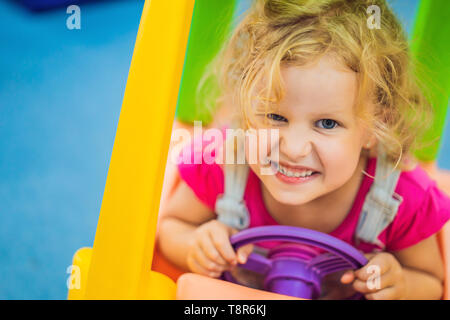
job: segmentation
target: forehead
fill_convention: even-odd
[[[320,112],[351,112],[355,103],[357,88],[357,74],[329,57],[323,57],[314,63],[304,66],[285,66],[281,68],[281,72],[285,93],[284,97],[280,103],[280,107],[294,106],[304,112],[306,111],[311,113]]]

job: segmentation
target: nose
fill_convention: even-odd
[[[287,160],[291,161],[295,163],[309,155],[312,151],[312,141],[309,133],[301,128],[292,126],[293,127],[288,127],[283,130],[280,130],[280,153],[287,157]]]

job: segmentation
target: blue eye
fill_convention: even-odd
[[[268,113],[270,114],[267,114],[267,118],[268,118],[274,121],[288,122],[288,120],[284,117],[280,115],[272,113]]]
[[[337,122],[331,119],[322,119],[317,122],[320,123],[322,122],[324,130],[325,129],[333,129],[338,125]]]

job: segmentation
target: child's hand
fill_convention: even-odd
[[[236,266],[238,262],[242,264],[246,262],[249,254],[253,251],[253,245],[247,245],[240,248],[235,252],[230,242],[230,236],[238,232],[238,231],[216,220],[212,220],[203,224],[196,229],[194,233],[194,238],[188,250],[187,259],[187,263],[191,271],[197,273],[216,278],[220,277],[223,271],[230,270]]]
[[[373,300],[391,300],[404,298],[406,283],[402,266],[392,254],[385,252],[374,254],[367,254],[365,255],[370,261],[362,268],[358,270],[345,272],[340,281],[345,284],[353,282],[353,288],[357,291],[363,293],[366,299]]]

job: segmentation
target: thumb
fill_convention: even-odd
[[[236,229],[231,227],[228,227],[228,231],[230,236],[235,235],[233,234],[239,233],[239,230]]]
[[[240,264],[244,264],[247,262],[248,256],[252,253],[253,249],[253,244],[249,244],[239,248],[237,251],[238,261]]]
[[[352,270],[345,272],[341,277],[340,281],[344,284],[348,284],[352,282],[355,278],[354,272]]]
[[[365,253],[364,255],[369,262],[375,255],[376,257],[376,253]]]
[[[245,264],[247,260],[248,257],[253,250],[253,246],[252,244],[248,244],[239,248],[237,251],[237,258],[239,263],[241,264]],[[234,228],[230,227],[228,227],[229,235],[232,236],[235,234],[240,232],[240,231]]]

